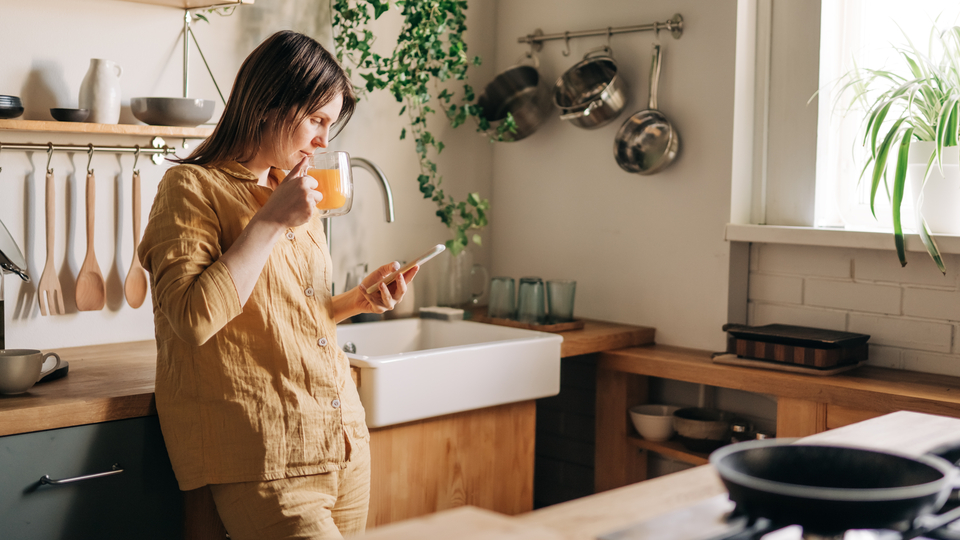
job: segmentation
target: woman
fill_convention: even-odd
[[[328,538],[364,530],[369,497],[369,436],[348,361],[336,343],[336,323],[361,312],[383,313],[401,300],[417,267],[370,296],[364,289],[398,267],[395,262],[379,268],[352,290],[331,298],[331,263],[316,205],[322,197],[305,171],[313,151],[327,146],[331,128],[343,128],[356,105],[349,80],[330,53],[311,38],[292,32],[279,32],[262,43],[242,64],[221,120],[211,136],[163,177],[138,253],[144,267],[151,273],[158,354],[156,402],[165,441],[181,490],[190,490],[209,485],[221,518],[233,539]]]

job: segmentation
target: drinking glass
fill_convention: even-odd
[[[495,318],[509,318],[513,317],[515,310],[515,280],[511,277],[498,276],[491,279],[488,307],[488,316]]]
[[[545,320],[544,293],[544,284],[542,279],[538,277],[522,277],[520,280],[518,296],[517,320],[529,324],[542,324]]]
[[[550,280],[546,282],[546,291],[548,307],[548,320],[554,323],[573,321],[573,311],[576,285],[576,281],[570,280]]]
[[[349,153],[340,151],[315,153],[307,173],[316,179],[318,183],[316,190],[323,194],[323,198],[317,205],[320,217],[326,218],[345,215],[351,210],[353,198],[353,180]]]

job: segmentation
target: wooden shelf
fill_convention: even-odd
[[[254,3],[254,0],[121,0],[128,2],[148,4],[172,7],[183,9],[195,9],[211,7],[226,7],[231,5],[250,4]]]
[[[23,120],[12,119],[14,120],[0,120],[0,132],[11,131],[49,133],[98,134],[123,135],[201,139],[208,137],[213,132],[212,128],[198,127],[151,126],[147,125],[119,124],[100,124],[92,123]]]
[[[650,441],[636,435],[627,435],[627,442],[641,449],[651,451],[682,462],[697,466],[709,463],[708,454],[693,452],[687,449],[679,442],[670,440],[662,442],[658,442]]]

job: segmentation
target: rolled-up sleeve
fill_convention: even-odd
[[[170,169],[161,181],[138,252],[143,267],[151,274],[157,311],[167,319],[174,333],[189,344],[202,345],[242,311],[238,293],[228,269],[219,260],[223,250],[220,232],[220,223],[214,198],[210,194],[211,187],[198,167],[178,166]]]

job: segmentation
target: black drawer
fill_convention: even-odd
[[[157,417],[154,416],[10,436],[0,437],[0,538],[24,540],[77,539],[183,539],[183,502],[164,445]],[[123,469],[122,473],[60,485],[42,485],[39,480],[46,475],[55,480],[94,474],[111,470],[115,463]]]

